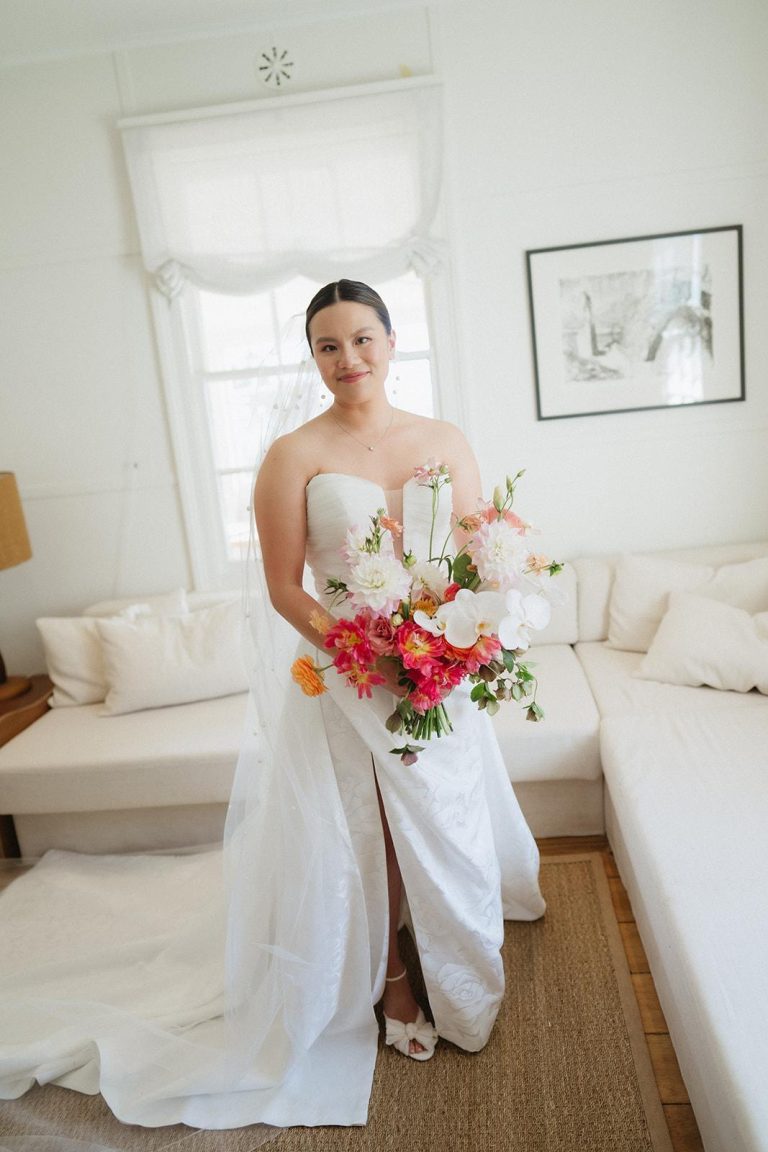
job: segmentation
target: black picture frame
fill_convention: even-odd
[[[546,420],[745,400],[743,273],[743,225],[728,226],[526,250],[526,257],[538,420]]]

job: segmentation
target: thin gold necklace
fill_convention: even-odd
[[[336,425],[359,444],[364,447],[370,452],[373,452],[377,446],[381,444],[384,439],[387,435],[394,421],[395,409],[391,406],[391,412],[390,419],[384,432],[381,437],[372,444],[365,443],[356,436],[348,429],[337,420],[332,411],[329,410],[329,414]]]

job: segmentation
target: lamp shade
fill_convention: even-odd
[[[32,553],[21,502],[14,473],[0,471],[0,569],[6,569],[17,565],[31,558]]]

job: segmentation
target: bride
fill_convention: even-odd
[[[323,383],[333,397],[332,407],[274,444],[261,469],[255,491],[255,510],[270,598],[277,611],[314,646],[323,648],[323,637],[311,623],[320,605],[301,586],[305,559],[310,562],[320,596],[328,577],[341,577],[341,550],[348,527],[366,524],[383,501],[394,520],[404,520],[405,546],[424,557],[410,513],[421,514],[421,528],[431,507],[430,490],[408,487],[415,467],[431,457],[448,466],[453,507],[442,508],[444,522],[454,513],[458,519],[476,510],[481,491],[478,467],[464,436],[451,424],[414,415],[390,406],[384,386],[395,349],[395,336],[387,309],[378,294],[360,282],[342,280],[322,288],[308,305],[306,336]],[[388,1042],[420,1061],[432,1055],[437,1033],[474,1052],[486,1043],[504,990],[499,950],[503,932],[499,872],[481,776],[493,769],[468,750],[463,732],[439,747],[429,747],[411,770],[367,740],[372,756],[361,745],[353,783],[358,796],[363,789],[370,809],[375,795],[386,854],[387,906],[369,921],[369,931],[386,939],[385,957],[372,953],[374,999],[382,992]],[[504,834],[518,840],[521,872],[511,882],[528,887],[517,915],[540,916],[543,907],[536,885],[536,850],[515,806],[511,788],[494,781],[504,797],[508,824]],[[415,1000],[397,947],[404,871],[408,874],[405,889],[437,1032],[427,1024]],[[387,682],[376,695],[403,694],[390,662],[382,660],[378,669]],[[349,723],[361,729],[358,701],[340,700]],[[488,734],[480,716],[467,731]],[[381,912],[386,914],[387,930],[384,934]]]
[[[84,966],[80,924],[37,933],[38,964],[21,964],[0,983],[0,1096],[17,1098],[37,1080],[102,1094],[120,1121],[151,1126],[183,1123],[205,1128],[365,1123],[378,1041],[374,1005],[382,1001],[387,1043],[416,1062],[431,1058],[439,1037],[473,1053],[487,1043],[505,990],[502,963],[503,917],[534,920],[545,911],[538,885],[538,852],[513,793],[487,714],[479,711],[461,686],[448,699],[453,733],[428,742],[411,767],[393,755],[385,721],[401,688],[385,659],[379,669],[386,682],[362,700],[331,671],[324,696],[310,700],[289,682],[282,623],[322,650],[321,618],[333,610],[324,592],[328,578],[341,578],[347,529],[366,526],[381,507],[403,527],[401,547],[424,557],[432,519],[432,490],[416,481],[413,470],[431,458],[447,465],[451,478],[436,513],[443,539],[456,519],[475,511],[480,494],[479,469],[464,437],[454,426],[391,407],[384,388],[396,337],[380,295],[364,284],[342,279],[318,291],[307,309],[306,332],[312,356],[334,403],[320,415],[275,440],[257,475],[254,508],[268,593],[254,608],[255,647],[249,658],[255,708],[239,762],[228,818],[225,853],[180,857],[94,858],[54,852],[8,889],[21,903],[52,875],[54,896],[69,876],[74,891],[139,891],[120,919],[124,940],[101,939]],[[403,921],[413,937],[426,989],[429,1018],[417,1003],[397,940]],[[305,562],[314,576],[315,596],[302,584]]]

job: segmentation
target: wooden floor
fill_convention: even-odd
[[[598,851],[602,856],[644,1029],[647,1044],[674,1152],[703,1152],[703,1145],[657,995],[627,893],[621,880],[607,839],[601,836],[542,839],[538,840],[541,856]]]

